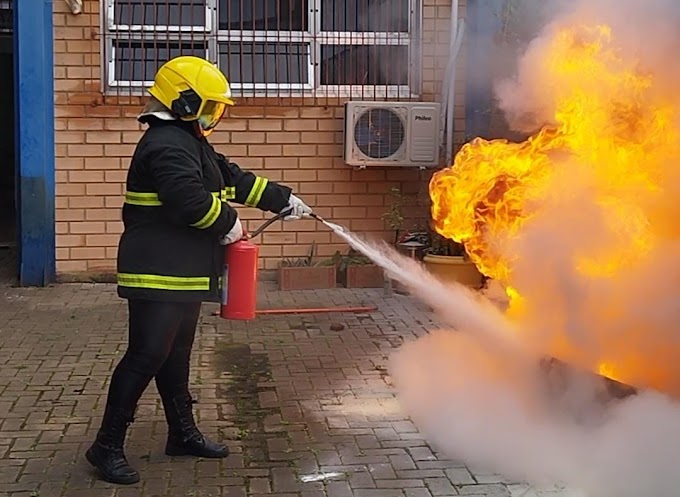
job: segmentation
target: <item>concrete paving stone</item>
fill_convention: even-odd
[[[407,296],[384,297],[382,289],[279,292],[269,284],[261,284],[259,298],[261,308],[375,305],[379,309],[372,313],[262,316],[251,322],[229,322],[212,315],[217,307],[206,303],[200,322],[192,362],[192,392],[197,399],[196,416],[205,434],[229,443],[233,455],[221,461],[168,457],[162,453],[167,429],[154,384],[145,392],[128,436],[127,456],[142,474],[141,483],[121,488],[101,481],[82,457],[99,428],[110,374],[126,350],[127,308],[111,284],[69,284],[40,288],[0,287],[0,496],[65,497],[85,495],[95,497],[441,497],[463,494],[469,497],[517,497],[519,486],[487,472],[471,472],[461,463],[446,460],[437,453],[399,407],[385,370],[390,353],[404,343],[441,326],[425,307]],[[555,497],[557,490],[541,489]]]

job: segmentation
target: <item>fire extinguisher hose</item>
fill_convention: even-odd
[[[247,234],[248,240],[256,237],[260,234],[272,224],[277,221],[281,219],[287,215],[287,212],[283,212],[271,218],[264,223],[252,233]]]

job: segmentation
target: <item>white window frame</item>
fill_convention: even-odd
[[[313,42],[314,36],[311,27],[311,17],[313,13],[312,5],[315,0],[308,0],[308,14],[310,21],[310,30],[306,31],[242,30],[217,30],[216,43],[216,53],[212,60],[219,60],[220,54],[220,45],[243,42],[250,43],[257,42],[274,44],[297,43],[307,45],[307,67],[308,81],[304,83],[234,83],[230,85],[234,95],[243,96],[271,96],[275,93],[280,94],[282,90],[289,92],[310,92],[314,90],[316,81],[313,60],[314,56],[313,49]]]
[[[128,25],[115,23],[115,0],[105,0],[106,4],[106,13],[107,11],[106,23],[109,32],[113,31],[132,32],[151,32],[155,33],[160,32],[195,33],[211,33],[213,24],[213,15],[217,11],[211,8],[210,1],[206,1],[205,14],[205,25],[187,26],[180,26],[170,25],[166,26],[158,25],[142,25],[136,24]]]
[[[235,96],[250,97],[275,97],[358,98],[398,98],[411,99],[420,97],[422,70],[420,60],[420,34],[422,27],[422,0],[409,0],[409,14],[408,32],[360,32],[320,31],[322,0],[308,0],[308,13],[309,25],[307,31],[219,30],[218,0],[206,0],[206,22],[204,26],[164,26],[115,24],[114,0],[100,0],[102,13],[101,26],[105,36],[100,37],[105,61],[101,66],[102,93],[115,95],[120,88],[127,88],[134,94],[143,94],[145,88],[151,85],[154,81],[138,81],[116,80],[114,40],[148,42],[157,41],[181,43],[205,43],[207,48],[205,55],[209,60],[220,61],[220,45],[228,43],[250,42],[283,43],[301,43],[307,46],[307,67],[308,81],[304,83],[232,83],[232,90]],[[408,85],[317,85],[321,80],[321,45],[351,45],[408,45]]]

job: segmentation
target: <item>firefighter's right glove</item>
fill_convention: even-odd
[[[281,212],[285,214],[284,221],[300,220],[304,217],[308,216],[313,212],[311,208],[304,203],[301,199],[291,193],[288,206]]]
[[[242,239],[244,235],[243,228],[239,218],[237,218],[235,223],[231,230],[227,234],[220,238],[220,245],[228,245],[236,242]]]

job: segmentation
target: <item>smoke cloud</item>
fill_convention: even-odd
[[[613,75],[645,74],[645,88],[597,75],[577,82],[577,90],[608,108],[602,120],[593,117],[592,139],[607,138],[613,164],[637,139],[646,152],[638,163],[608,170],[601,152],[552,157],[555,168],[542,203],[513,239],[487,240],[513,261],[511,284],[525,300],[522,312],[511,321],[456,286],[437,285],[418,268],[383,248],[371,256],[438,311],[456,331],[442,330],[405,346],[392,357],[391,369],[403,406],[436,447],[455,459],[530,483],[563,482],[592,497],[674,497],[680,487],[680,404],[680,219],[680,119],[680,65],[675,62],[680,51],[680,4],[674,0],[585,0],[574,2],[539,2],[555,8],[530,18],[539,24],[526,27],[538,33],[518,62],[515,75],[495,85],[499,104],[512,128],[524,132],[555,124],[558,98],[574,91],[574,79],[558,79],[548,72],[555,36],[563,27],[609,25],[616,58],[608,61]],[[574,373],[564,376],[558,389],[538,362],[542,354],[556,350],[578,370],[597,371],[605,362],[611,369],[602,372],[641,389],[636,394],[617,401],[603,401],[603,385],[595,376]],[[586,276],[576,260],[604,258],[613,252],[631,260],[603,274]],[[604,129],[619,119],[634,124]],[[370,255],[372,249],[353,240],[355,247]],[[652,126],[659,123],[660,135],[654,136]]]

